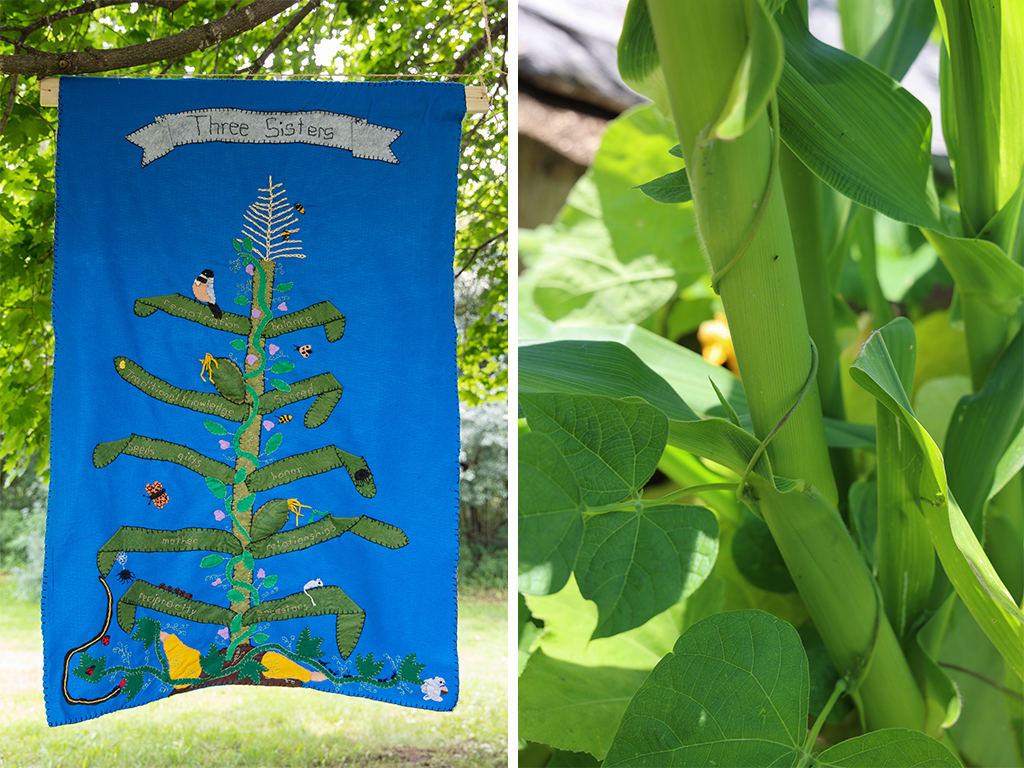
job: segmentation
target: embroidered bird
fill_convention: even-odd
[[[214,274],[212,270],[208,269],[204,269],[195,280],[192,287],[193,293],[198,301],[209,306],[214,318],[220,319],[223,313],[216,303],[214,284]]]

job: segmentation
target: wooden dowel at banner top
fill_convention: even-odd
[[[46,78],[39,80],[40,96],[40,107],[58,107],[59,78]]]
[[[466,86],[465,90],[466,98],[466,110],[468,114],[479,114],[486,113],[489,108],[489,102],[485,86]],[[57,107],[59,99],[59,78],[46,78],[39,81],[40,93],[40,107]]]

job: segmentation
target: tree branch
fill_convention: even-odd
[[[23,74],[41,77],[58,74],[75,74],[125,69],[179,57],[187,53],[208,48],[256,27],[296,4],[297,0],[256,0],[248,6],[230,12],[221,18],[201,26],[195,26],[181,33],[140,44],[110,49],[60,53],[0,54],[0,74]]]
[[[475,248],[472,255],[465,265],[459,271],[455,276],[456,279],[471,266],[476,260],[482,251],[488,246],[500,238],[507,236],[508,232],[507,228]]]
[[[31,24],[21,27],[12,26],[0,28],[6,31],[20,30],[24,38],[40,28],[50,26],[63,19],[75,15],[89,14],[98,9],[115,5],[128,5],[135,0],[92,0],[79,6],[52,14],[48,16],[41,17]],[[188,0],[143,0],[144,4],[160,7],[173,12],[187,3]]]
[[[246,79],[251,79],[263,66],[269,56],[276,50],[307,15],[320,6],[322,0],[311,0],[297,12],[292,17],[279,33],[251,66],[238,71],[236,74],[247,70],[249,74]]]
[[[459,56],[456,60],[451,75],[457,75],[464,73],[470,62],[479,55],[487,47],[487,37],[485,33],[477,41]],[[495,39],[507,35],[508,21],[508,16],[503,16],[491,30],[491,34],[492,46]]]
[[[0,124],[0,134],[1,136],[9,120],[17,94],[18,74],[11,76],[11,85],[6,105]]]

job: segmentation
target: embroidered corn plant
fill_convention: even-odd
[[[143,319],[158,311],[239,337],[228,342],[242,360],[208,354],[200,362],[199,378],[215,391],[187,390],[166,382],[123,355],[112,361],[120,377],[155,400],[206,415],[201,425],[235,456],[232,465],[186,446],[138,433],[94,447],[94,467],[103,469],[121,455],[180,465],[198,474],[210,493],[224,505],[213,516],[231,528],[193,527],[164,530],[122,525],[97,552],[97,565],[109,608],[101,630],[92,640],[69,651],[65,657],[64,696],[71,703],[94,704],[123,693],[130,700],[141,690],[148,675],[181,690],[221,684],[301,685],[311,680],[389,688],[403,683],[424,686],[414,654],[389,663],[360,655],[342,671],[326,665],[321,642],[306,625],[290,646],[273,642],[261,627],[275,621],[333,615],[338,653],[347,662],[358,643],[366,613],[339,587],[315,577],[281,598],[268,599],[281,588],[269,562],[274,556],[303,551],[349,532],[383,548],[397,549],[409,543],[403,530],[366,516],[336,517],[296,498],[275,497],[256,503],[258,497],[300,479],[343,468],[358,493],[367,500],[377,494],[372,473],[364,458],[333,445],[276,459],[271,458],[282,446],[283,434],[273,428],[293,419],[281,410],[311,400],[302,422],[307,430],[323,426],[340,400],[343,388],[331,372],[292,382],[284,379],[296,366],[280,356],[279,336],[322,326],[328,343],[342,339],[346,318],[328,301],[290,312],[281,297],[293,284],[274,284],[280,258],[305,258],[297,234],[302,205],[289,203],[282,185],[270,179],[258,199],[247,208],[241,237],[232,240],[236,268],[250,277],[246,291],[233,301],[248,310],[245,315],[223,310],[217,302],[213,271],[205,268],[192,287],[195,299],[179,294],[137,299],[134,314]],[[206,582],[226,589],[224,606],[197,600],[185,585],[152,584],[125,567],[127,553],[171,553],[195,553],[197,570],[210,569],[216,576]],[[155,653],[159,664],[132,667],[107,664],[106,658],[86,652],[96,643],[108,644],[111,621]],[[177,619],[220,627],[215,635],[229,642],[224,649],[211,641],[207,651],[191,648],[154,618],[135,616],[140,607]],[[101,699],[72,698],[66,686],[69,672],[94,685],[111,676],[119,683]],[[172,504],[177,491],[154,481],[140,494],[160,509]],[[117,582],[131,585],[115,603],[107,578],[116,567]],[[310,357],[310,344],[294,345],[304,358]],[[294,515],[295,527],[284,530]]]

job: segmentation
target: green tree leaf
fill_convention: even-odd
[[[289,290],[293,287],[294,283],[292,282],[284,282],[286,283],[281,283],[275,286],[275,290],[280,292],[284,292]]]
[[[640,626],[653,617],[692,594],[709,575],[714,565],[718,549],[718,524],[714,514],[704,507],[676,505],[656,505],[639,510],[617,511],[591,517],[585,521],[583,540],[575,568],[581,594],[596,603],[599,610],[599,621],[593,635],[595,639],[614,635]]]
[[[289,384],[282,380],[278,379],[274,379],[269,382],[274,388],[284,392],[290,392],[291,388]]]
[[[237,589],[232,589],[227,592],[226,598],[231,602],[239,602],[245,599],[245,594]]]
[[[266,453],[270,454],[276,451],[280,446],[284,438],[283,433],[276,433],[269,438],[265,447]]]
[[[294,363],[282,360],[277,362],[271,367],[271,371],[278,374],[287,373],[295,369]]]
[[[239,339],[235,339],[230,342],[230,346],[240,351],[244,351],[247,345],[245,340]]]
[[[200,568],[211,568],[219,566],[224,560],[223,556],[215,555],[210,555],[203,558],[200,564]]]
[[[220,480],[214,477],[206,477],[205,480],[207,487],[214,496],[220,499],[224,499],[227,493],[225,484]]]

